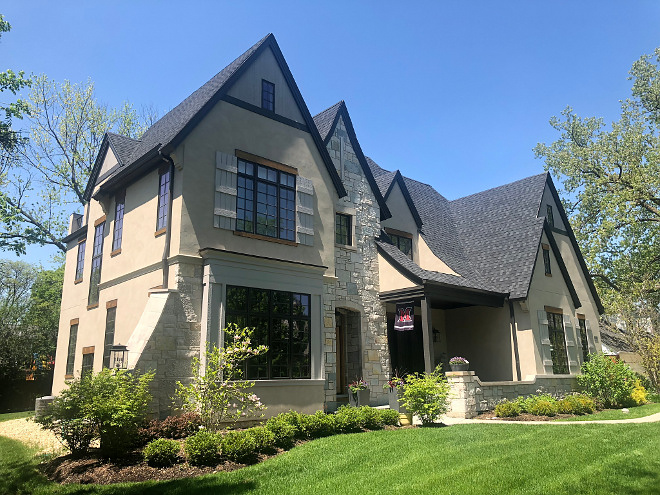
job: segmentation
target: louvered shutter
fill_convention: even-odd
[[[236,220],[237,171],[237,157],[218,151],[217,150],[216,155],[215,199],[214,204],[214,227],[230,230],[235,230]]]
[[[563,314],[563,320],[568,359],[569,371],[571,373],[578,373],[580,367],[578,359],[578,347],[576,346],[575,327],[570,316],[566,314]]]
[[[541,342],[541,356],[545,374],[553,374],[553,366],[551,350],[552,350],[551,342],[549,338],[549,334],[547,314],[544,310],[538,310],[537,314],[538,318]]]
[[[314,187],[312,181],[303,177],[298,176],[296,180],[296,242],[303,245],[314,246]]]

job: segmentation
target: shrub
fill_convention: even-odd
[[[511,402],[506,400],[499,403],[495,406],[495,415],[498,417],[517,417],[520,413],[520,407],[517,402]]]
[[[329,436],[335,434],[336,430],[336,424],[334,415],[327,414],[322,411],[317,411],[315,414],[302,416],[303,426],[308,438],[312,439]]]
[[[144,457],[148,465],[154,467],[168,467],[173,465],[177,462],[180,449],[180,444],[174,440],[166,439],[158,439],[147,444],[143,450]]]
[[[379,412],[377,409],[367,406],[362,406],[358,408],[360,419],[362,427],[367,429],[372,430],[382,429],[383,426]]]
[[[206,430],[202,430],[186,439],[184,445],[184,450],[189,463],[196,466],[205,465],[213,466],[219,463],[221,458],[221,438],[216,434]]]
[[[647,401],[647,392],[644,386],[642,385],[640,380],[636,380],[634,388],[631,394],[631,399],[635,405],[644,405]]]
[[[185,413],[180,415],[169,416],[163,420],[152,420],[147,423],[138,430],[138,443],[143,445],[157,438],[163,438],[180,439],[192,435],[198,431],[201,424],[201,419],[199,415],[195,413]]]
[[[513,401],[518,407],[521,413],[527,413],[525,398],[522,396],[518,396],[515,401]]]
[[[402,403],[408,412],[418,416],[424,426],[432,423],[448,410],[449,401],[448,396],[450,388],[438,367],[433,373],[415,374],[408,375],[405,379],[406,383],[404,391]]]
[[[635,387],[636,379],[635,373],[624,362],[616,361],[600,353],[590,355],[590,360],[582,365],[581,374],[577,376],[578,383],[585,389],[587,393],[602,403],[604,407],[611,408],[623,407],[633,405],[632,394]]]
[[[269,419],[266,423],[265,428],[273,433],[275,438],[275,445],[281,448],[288,449],[293,445],[297,432],[296,428],[289,423],[282,415],[279,415]]]
[[[356,408],[345,405],[338,408],[335,414],[335,423],[338,431],[345,433],[361,432],[363,425],[363,419],[358,408]]]
[[[294,428],[295,432],[295,437],[301,439],[306,438],[307,434],[305,428],[305,421],[306,415],[304,415],[295,411],[288,411],[288,412],[279,414],[278,417],[281,417],[283,421],[285,421]]]
[[[564,414],[573,414],[577,415],[590,414],[595,411],[595,403],[592,398],[583,394],[572,394],[565,397],[557,402],[557,408],[559,413]]]
[[[257,446],[254,435],[245,430],[243,431],[233,431],[226,433],[222,439],[222,454],[229,460],[240,463],[252,463],[256,458],[257,450]]]
[[[381,423],[385,426],[399,426],[399,412],[395,410],[391,409],[382,409],[378,410],[381,418]]]
[[[246,430],[247,433],[252,436],[255,443],[255,448],[257,452],[268,454],[276,452],[275,445],[275,436],[273,432],[262,426],[257,426]]]
[[[558,411],[558,406],[556,400],[549,400],[546,398],[540,398],[532,403],[532,404],[528,409],[529,413],[534,415],[541,416],[547,416],[551,417],[556,415]]]

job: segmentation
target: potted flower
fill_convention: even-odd
[[[361,406],[365,405],[368,406],[370,401],[370,391],[368,388],[368,384],[364,379],[360,379],[353,382],[348,386],[350,392],[349,395],[349,402],[351,406]]]
[[[396,410],[400,412],[405,412],[405,408],[401,406],[399,401],[403,394],[404,379],[399,377],[395,375],[391,379],[387,381],[383,387],[388,393],[389,405],[390,409]]]
[[[450,359],[449,363],[450,365],[451,371],[467,371],[469,368],[469,361],[463,357],[458,356]]]

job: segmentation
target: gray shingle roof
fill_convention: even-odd
[[[325,140],[332,127],[336,116],[341,107],[344,102],[342,100],[337,103],[329,108],[321,112],[315,116],[313,118],[322,140],[326,141]]]
[[[383,169],[370,158],[366,156],[366,160],[371,170],[373,175],[382,195],[385,195],[390,185],[396,174],[395,172],[391,172]]]
[[[131,157],[136,148],[139,144],[139,141],[125,136],[110,132],[106,132],[110,145],[117,156],[120,166],[125,165],[130,162]]]

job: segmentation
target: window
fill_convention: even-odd
[[[311,378],[310,341],[310,295],[279,291],[232,286],[227,286],[227,323],[236,323],[240,327],[254,327],[253,342],[258,345],[267,345],[270,349],[265,355],[250,359],[246,363],[244,369],[244,377],[249,379]]]
[[[84,349],[82,358],[81,377],[86,375],[92,373],[93,369],[93,365],[94,357],[93,347],[91,347],[91,350]]]
[[[583,356],[583,362],[587,362],[589,359],[589,351],[587,334],[586,325],[586,320],[582,317],[578,317],[579,329],[582,348]]]
[[[115,211],[114,228],[113,237],[112,252],[114,253],[119,250],[120,253],[121,248],[123,228],[124,207],[125,201],[125,195],[126,194],[122,193],[115,196]]]
[[[388,232],[388,236],[392,239],[392,244],[405,254],[409,259],[413,260],[412,249],[412,238],[403,235],[395,234]]]
[[[295,241],[295,175],[261,165],[239,159],[238,164],[237,193],[237,213],[236,226],[237,230],[291,241]]]
[[[550,252],[549,249],[550,249],[548,245],[543,244],[542,246],[543,256],[545,275],[547,276],[551,276]]]
[[[170,171],[168,167],[162,167],[159,172],[159,187],[158,204],[157,219],[156,232],[158,233],[163,232],[167,225],[168,210],[169,204]]]
[[[262,108],[274,112],[274,99],[275,85],[267,80],[262,80]]]
[[[336,213],[336,243],[338,244],[350,246],[352,245],[352,235],[351,216],[346,214]]]
[[[94,242],[93,247],[92,262],[89,293],[88,302],[88,306],[94,306],[98,305],[99,297],[99,286],[101,275],[103,240],[105,221],[104,219],[95,226]]]
[[[76,283],[82,281],[83,275],[86,241],[87,240],[83,239],[79,241],[78,246],[77,261],[76,266],[75,281]]]
[[[568,374],[569,372],[567,351],[566,347],[563,323],[563,314],[554,312],[546,311],[548,322],[549,337],[551,344],[551,354],[554,374]]]
[[[77,340],[78,326],[77,320],[73,320],[70,326],[70,332],[67,357],[65,375],[68,376],[73,376],[74,371],[75,357],[75,353]]]
[[[106,320],[103,355],[103,367],[110,368],[110,351],[114,343],[115,326],[116,316],[116,300],[106,303],[107,312],[106,315]]]
[[[547,216],[546,214],[547,220],[548,222],[551,227],[554,227],[554,220],[553,213],[553,209],[551,205],[547,205]]]

